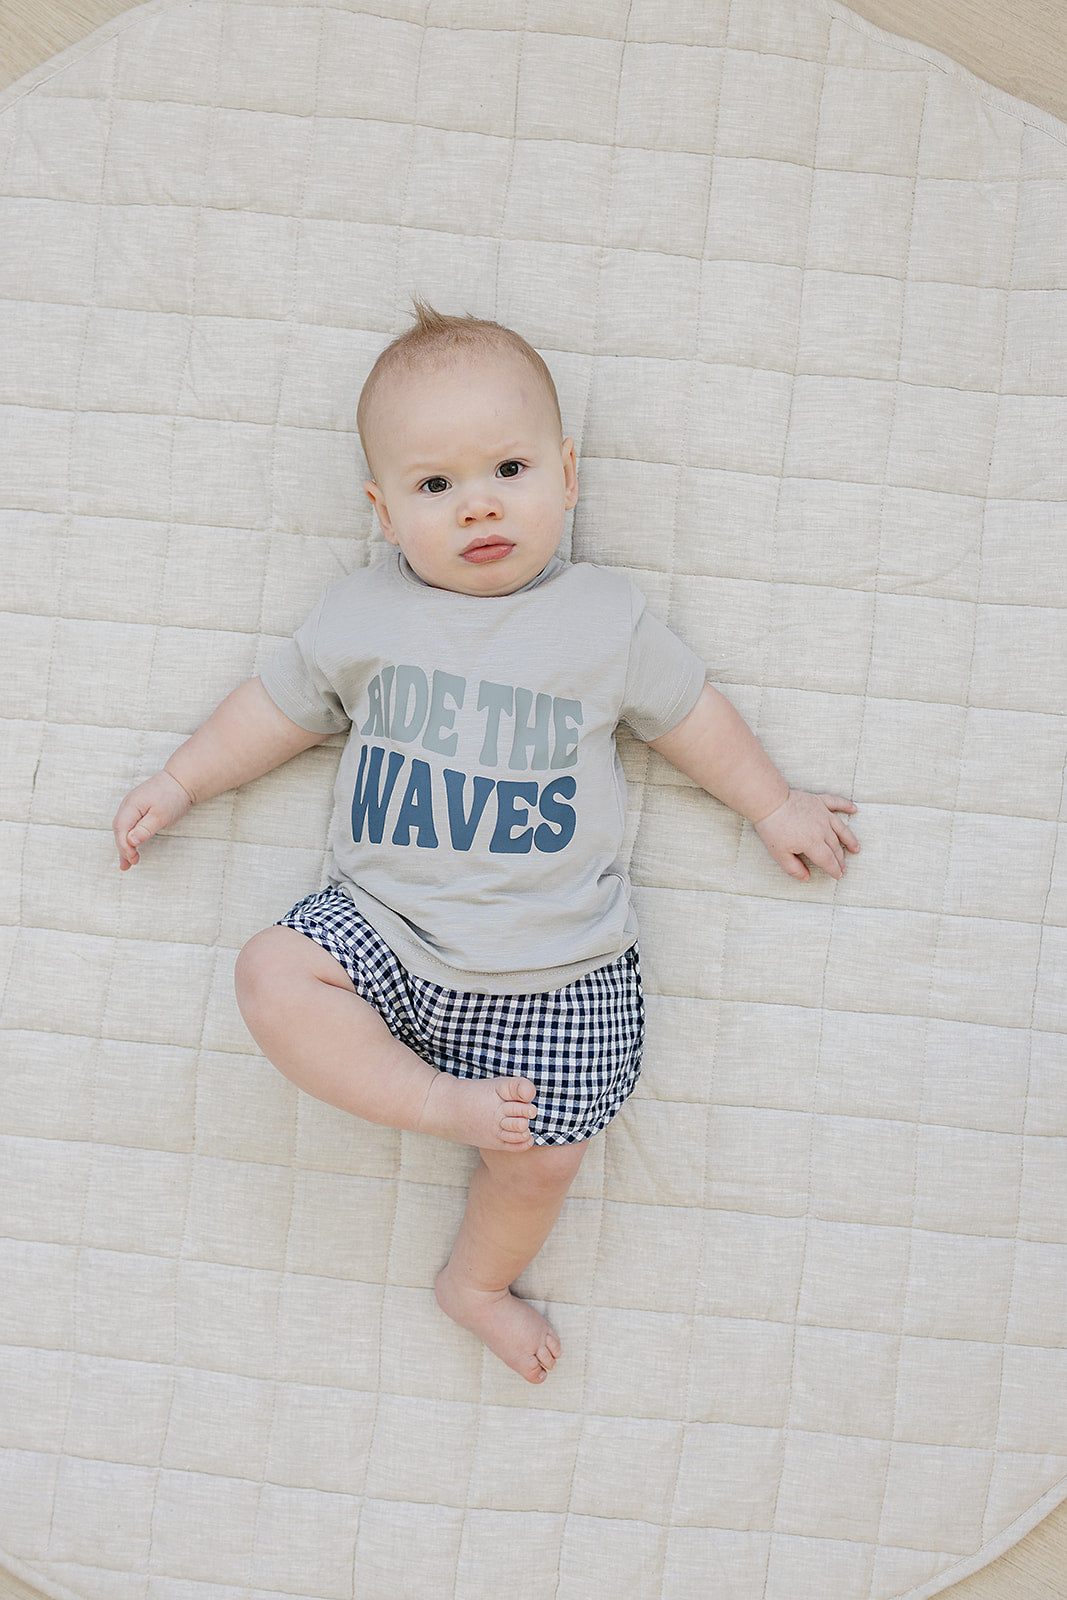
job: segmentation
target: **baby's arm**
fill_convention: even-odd
[[[837,879],[845,874],[845,850],[858,853],[860,845],[840,813],[853,813],[857,808],[850,800],[833,795],[791,790],[741,716],[718,690],[706,684],[696,705],[684,720],[668,733],[650,742],[652,747],[711,794],[752,821],[769,854],[793,877],[804,880],[811,877],[802,855]]]
[[[139,846],[157,832],[179,820],[193,804],[239,786],[275,768],[302,751],[322,742],[329,735],[311,732],[290,720],[271,699],[259,678],[251,678],[234,690],[201,726],[166,762],[163,770],[136,787],[121,803],[113,824],[121,871],[139,861]]]

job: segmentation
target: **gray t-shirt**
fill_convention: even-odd
[[[298,725],[320,733],[350,730],[337,775],[329,880],[340,886],[412,973],[453,989],[495,993],[551,991],[614,959],[633,943],[637,932],[621,850],[625,819],[625,783],[613,736],[620,721],[646,740],[666,734],[692,710],[705,680],[704,664],[648,611],[642,593],[620,572],[557,558],[526,588],[504,597],[469,597],[424,584],[397,552],[331,586],[293,638],[271,659],[261,678],[272,700]]]

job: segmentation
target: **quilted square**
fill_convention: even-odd
[[[78,305],[87,304],[92,291],[97,220],[89,208],[74,202],[65,203],[12,197],[3,199],[0,210],[4,225],[0,233],[0,291],[5,297],[32,302],[54,301]],[[71,249],[72,242],[85,246]]]
[[[357,1279],[369,1283],[380,1282],[386,1267],[396,1208],[395,1186],[385,1180],[319,1172],[298,1174],[294,1186],[292,1205],[287,1232],[287,1260],[293,1271],[315,1275]]]
[[[109,203],[165,207],[174,205],[199,206],[211,196],[213,187],[205,186],[214,151],[223,154],[224,134],[220,114],[207,106],[179,102],[176,94],[173,100],[117,99],[111,102],[107,138],[107,155],[103,170],[103,196]],[[144,155],[158,140],[164,142],[173,155],[165,173]],[[247,113],[230,112],[230,130],[247,127]],[[226,179],[224,170],[215,169],[214,182]]]
[[[358,1524],[359,1501],[356,1497],[268,1484],[263,1486],[251,1564],[252,1582],[265,1589],[292,1593],[293,1585],[312,1582],[324,1600],[346,1600],[350,1594]]]
[[[631,1592],[634,1600],[652,1600],[657,1583],[667,1536],[666,1529],[642,1520],[616,1518],[573,1517],[565,1526],[560,1550],[558,1600],[580,1600],[586,1594],[590,1571],[608,1570],[610,1563],[621,1557],[633,1575]]]
[[[727,1316],[735,1307],[738,1315],[756,1320],[785,1321],[796,1304],[801,1279],[805,1270],[806,1228],[804,1218],[782,1218],[751,1213],[711,1210],[703,1234],[696,1303],[698,1313]]]
[[[602,303],[598,320],[598,348],[605,354],[684,360],[693,352],[692,329],[698,319],[700,274],[698,263],[687,258],[616,250],[605,264],[600,276]]]
[[[378,1410],[375,1396],[340,1388],[288,1383],[276,1387],[265,1470],[267,1479],[273,1484],[336,1493],[361,1493]]]
[[[84,1243],[103,1249],[133,1251],[146,1255],[175,1256],[180,1252],[188,1184],[188,1162],[182,1155],[135,1149],[125,1149],[96,1144],[87,1180],[85,1200],[90,1216],[83,1230]]]
[[[1008,212],[1017,202],[1015,182],[987,182],[977,185],[946,179],[920,178],[916,180],[908,275],[924,280],[966,284],[979,287],[1009,287],[1012,275]]]
[[[784,1533],[872,1544],[878,1541],[882,1494],[891,1450],[888,1443],[875,1439],[794,1430],[787,1436],[779,1497],[776,1505],[775,1526]]]
[[[886,1439],[893,1437],[898,1375],[899,1340],[892,1334],[831,1327],[797,1327],[791,1375],[795,1390],[789,1414],[790,1426],[813,1433],[834,1434],[847,1437],[857,1435]]]
[[[909,1266],[909,1237],[898,1225],[876,1226],[861,1220],[826,1221],[814,1219],[807,1226],[797,1316],[801,1325],[876,1333],[894,1333],[897,1328],[896,1308],[906,1282]]]
[[[793,267],[804,265],[809,208],[812,202],[812,173],[792,162],[723,157],[717,158],[713,169],[705,254],[710,259],[724,259]]]
[[[0,396],[6,408],[20,405],[62,410],[62,393],[77,376],[86,328],[93,314],[81,306],[55,306],[42,303],[22,306],[18,317],[8,316],[0,323]],[[22,528],[11,527],[11,539],[19,537]]]
[[[64,1289],[77,1322],[62,1341],[71,1348],[109,1358],[166,1363],[172,1360],[175,1343],[177,1262],[171,1258],[120,1251],[81,1249],[70,1263],[74,1284],[67,1283],[67,1261],[58,1258],[49,1264],[49,1288]],[[38,1290],[36,1321],[41,1326],[41,1308],[47,1313],[49,1295]]]
[[[518,70],[518,91],[512,130],[518,138],[557,139],[596,144],[609,144],[614,141],[623,46],[614,39],[596,38],[569,32],[565,35],[535,32],[525,34]]]
[[[172,1337],[175,1363],[184,1368],[235,1373],[247,1378],[273,1379],[284,1358],[281,1352],[280,1293],[278,1275],[267,1271],[210,1263],[181,1261],[174,1276],[173,1290],[176,1300],[175,1325]]]
[[[276,1347],[277,1376],[292,1382],[313,1383],[375,1393],[379,1383],[383,1290],[381,1286],[345,1282],[334,1278],[293,1275],[282,1286],[277,1320]]]
[[[292,1197],[292,1179],[285,1169],[245,1162],[202,1157],[196,1160],[191,1176],[185,1235],[185,1251],[193,1259],[277,1269],[284,1263]]]
[[[348,7],[324,11],[317,71],[317,109],[326,116],[368,118],[410,125],[414,116],[417,82],[424,30],[412,20],[372,14]]]
[[[904,293],[902,285],[890,279],[856,273],[811,271],[804,275],[796,369],[805,374],[891,379],[897,376],[901,337],[901,315]]]
[[[697,353],[708,362],[787,373],[792,372],[797,362],[797,321],[805,279],[799,268],[742,261],[714,260],[701,263],[701,314],[697,335]]]
[[[1001,1399],[1002,1353],[992,1345],[954,1340],[926,1340],[907,1338],[901,1341],[897,1375],[894,1438],[914,1442],[934,1442],[977,1449],[989,1448],[995,1441],[998,1432],[996,1418]]]
[[[524,35],[471,29],[454,26],[447,29],[427,27],[421,47],[415,115],[417,122],[465,133],[510,136],[515,131],[517,95]],[[457,82],[467,84],[469,92],[456,95]],[[482,173],[486,178],[490,163]]]
[[[931,1529],[936,1525],[947,1548],[961,1553],[975,1547],[982,1535],[976,1520],[989,1478],[992,1454],[986,1449],[896,1443],[892,1444],[879,1530],[881,1538],[888,1544],[904,1544],[906,1527],[928,1542]]]
[[[381,1595],[383,1600],[404,1600],[403,1589],[408,1586],[431,1591],[442,1568],[454,1573],[458,1562],[465,1516],[463,1510],[449,1506],[403,1502],[387,1502],[368,1497],[360,1514],[353,1572],[369,1593]]]
[[[93,1164],[93,1152],[90,1144],[69,1146],[58,1140],[48,1140],[41,1146],[34,1140],[4,1137],[0,1141],[0,1199],[12,1238],[32,1239],[36,1234],[60,1244],[79,1243],[80,1229],[79,1211],[83,1208]]]
[[[810,1137],[809,1119],[803,1114],[772,1110],[745,1113],[734,1107],[715,1107],[709,1120],[709,1130],[716,1153],[708,1174],[707,1199],[714,1206],[732,1210],[747,1209],[771,1216],[788,1217],[803,1214],[807,1207],[808,1168]]]
[[[270,1393],[264,1382],[227,1373],[189,1371],[179,1375],[174,1387],[162,1456],[163,1467],[210,1473],[232,1478],[261,1479],[264,1471],[271,1412]]]
[[[582,1335],[590,1354],[576,1407],[583,1415],[678,1420],[686,1416],[693,1321],[687,1314],[640,1309],[611,1309],[605,1306],[588,1314],[588,1331]],[[636,1275],[654,1276],[654,1263],[649,1263],[647,1253],[636,1248],[632,1264]],[[699,1240],[689,1242],[699,1251]]]
[[[716,145],[716,111],[720,88],[721,58],[718,52],[696,50],[685,44],[628,42],[625,48],[618,91],[617,143],[626,145],[693,152],[710,152]]]
[[[595,1281],[600,1303],[628,1309],[656,1310],[674,1296],[685,1295],[692,1280],[694,1261],[698,1252],[701,1222],[699,1214],[686,1207],[636,1206],[627,1202],[605,1204],[600,1229],[600,1244]]]
[[[879,73],[835,64],[826,68],[819,105],[818,132],[815,162],[821,168],[843,171],[871,172],[911,177],[916,167],[927,89],[927,74],[918,68],[913,72]]]
[[[389,107],[383,107],[383,118],[320,115],[314,119],[311,130],[312,141],[304,172],[302,202],[304,216],[369,224],[399,223],[407,185],[397,182],[397,173],[410,173],[415,140],[414,127],[388,118]],[[353,17],[348,20],[368,22],[375,19]],[[328,28],[339,14],[330,12]]]
[[[941,282],[910,282],[903,286],[904,301],[900,353],[900,377],[904,382],[943,391],[949,389],[994,392],[999,385],[1004,357],[1005,319],[1011,316],[1016,297],[1004,290]]]
[[[785,1447],[782,1430],[713,1423],[694,1423],[687,1425],[680,1458],[674,1512],[676,1524],[753,1531],[770,1530],[774,1524],[777,1483]]]
[[[1020,120],[989,115],[989,108],[958,79],[943,73],[933,73],[927,80],[922,136],[918,152],[917,171],[921,177],[971,181],[978,184],[992,177],[1010,179],[1018,176],[1027,130]]]
[[[57,1456],[62,1450],[71,1398],[75,1359],[66,1352],[41,1350],[30,1352],[18,1349],[0,1348],[0,1438],[6,1448],[22,1451],[36,1450]],[[107,1363],[108,1368],[120,1368],[120,1363]]]
[[[28,1031],[13,1038],[12,1045],[19,1047],[19,1064],[5,1073],[5,1131],[28,1138],[88,1140],[92,1128],[96,1098],[89,1064],[96,1054],[99,1041],[76,1035]],[[106,1102],[106,1087],[102,1099]]]
[[[770,1428],[785,1426],[788,1414],[793,1358],[794,1333],[787,1323],[781,1322],[701,1316],[695,1320],[689,1363],[689,1395],[686,1417],[689,1422],[734,1424]]]
[[[536,1473],[538,1501],[547,1514],[567,1512],[579,1442],[584,1426],[583,1417],[552,1411],[526,1410],[517,1429],[514,1406],[483,1406],[470,1473],[470,1504],[490,1511],[523,1513],[526,1497],[522,1479],[532,1471]],[[493,1526],[487,1518],[484,1527]]]
[[[170,10],[150,20],[152,50],[145,50],[141,41],[125,33],[119,35],[105,65],[107,87],[124,100],[202,105],[206,73],[213,75],[222,45],[225,13],[222,7],[217,7],[195,12]]]
[[[787,54],[762,53],[731,48],[724,53],[716,130],[716,155],[789,162],[802,166],[814,165],[817,134],[821,141],[821,118],[825,116],[824,72],[814,63],[803,62]]]
[[[522,1572],[522,1580],[532,1593],[549,1592],[558,1584],[561,1546],[566,1516],[542,1513],[476,1510],[466,1512],[456,1571],[457,1591],[486,1583],[494,1593],[504,1593],[514,1581],[516,1572]]]
[[[662,1524],[670,1520],[673,1486],[670,1473],[649,1474],[649,1463],[674,1461],[681,1444],[683,1426],[681,1422],[620,1417],[588,1416],[583,1420],[575,1465],[575,1482],[568,1509],[576,1515]]]
[[[507,148],[507,166],[503,179],[503,232],[508,239],[556,239],[569,244],[594,245],[601,241],[609,195],[628,193],[626,184],[611,185],[613,152],[606,146],[584,145],[565,140],[527,138]]]
[[[701,364],[695,368],[690,406],[688,410],[687,455],[693,466],[759,473],[780,471],[785,447],[793,388],[785,374],[724,365]]]
[[[110,119],[97,101],[72,97],[60,104],[49,105],[27,98],[21,105],[6,149],[5,192],[12,195],[77,202],[98,194],[99,174],[110,146]],[[73,158],[60,164],[51,161],[45,153],[48,125],[56,130]]]
[[[813,174],[805,261],[809,268],[903,278],[910,272],[908,243],[914,184],[905,178],[885,174],[821,169]]]
[[[109,1565],[136,1571],[144,1568],[151,1544],[157,1469],[68,1456],[61,1459],[56,1477],[48,1548],[50,1559],[89,1566]]]
[[[160,1523],[153,1535],[153,1556],[163,1562],[175,1579],[214,1584],[238,1584],[246,1578],[256,1533],[257,1513],[264,1489],[261,1483],[171,1469],[161,1471],[157,1468],[152,1475],[155,1482],[155,1516]],[[188,1537],[190,1527],[198,1530],[195,1540]]]
[[[610,178],[605,242],[612,247],[700,257],[706,229],[710,175],[708,159],[700,153],[622,146],[608,152],[586,147],[576,168],[572,163],[566,186],[576,213],[582,213],[586,229],[596,228],[598,239],[604,230],[598,203],[584,209],[580,205],[583,189],[592,189],[598,201]],[[568,220],[563,207],[555,226],[562,238],[583,224],[578,214]],[[522,152],[529,144],[517,147],[516,176],[522,172]]]
[[[982,556],[982,587],[979,598],[996,593],[1003,602],[1032,606],[1067,605],[1067,576],[1058,557],[1059,505],[1054,501],[993,501],[987,504],[984,520]],[[1024,552],[1021,537],[1024,528],[1032,543],[1031,550]]]
[[[1003,1339],[1012,1288],[1014,1245],[1011,1237],[986,1237],[918,1230],[913,1233],[907,1269],[907,1290],[904,1305],[904,1332],[928,1338],[998,1342]]]

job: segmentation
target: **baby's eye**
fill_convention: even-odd
[[[421,489],[430,494],[439,494],[446,491],[450,486],[448,480],[441,476],[434,476],[424,481],[421,485]]]
[[[498,475],[505,478],[511,478],[520,474],[523,469],[523,463],[516,460],[508,460],[501,463],[496,471]]]

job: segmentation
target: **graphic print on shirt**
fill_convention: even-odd
[[[350,814],[353,841],[380,844],[387,834],[394,845],[434,849],[446,841],[456,851],[470,851],[476,842],[493,854],[558,853],[573,839],[577,818],[572,804],[578,787],[574,775],[539,778],[490,777],[470,766],[526,773],[549,773],[576,766],[583,715],[582,702],[483,679],[471,687],[465,678],[439,669],[428,675],[417,666],[385,665],[368,685],[368,714],[358,730],[363,737]],[[436,769],[422,757],[374,741],[411,745],[463,764]],[[477,731],[469,749],[461,749],[455,716],[464,709],[478,713],[466,726]]]

